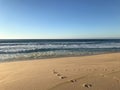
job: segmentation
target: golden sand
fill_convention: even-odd
[[[3,63],[0,64],[0,90],[120,90],[120,53],[114,53],[112,54],[107,54],[90,56],[78,57],[57,58],[51,59],[38,60],[26,61],[13,62]]]

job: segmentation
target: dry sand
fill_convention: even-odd
[[[112,54],[107,54],[90,56],[78,57],[57,58],[51,59],[38,60],[26,61],[12,62],[4,63],[0,63],[0,90],[120,90],[120,53],[114,53]]]

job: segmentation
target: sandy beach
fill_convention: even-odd
[[[55,59],[34,60],[26,61],[9,62],[5,63],[0,63],[0,90],[120,90],[120,53],[113,53],[111,54],[106,54],[89,56],[77,57],[53,58]]]

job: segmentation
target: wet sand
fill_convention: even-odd
[[[51,59],[38,60],[26,61],[11,62],[5,63],[0,63],[0,90],[120,90],[120,53],[114,53],[110,54],[106,54],[90,56],[76,57],[57,58]]]

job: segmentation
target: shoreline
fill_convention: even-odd
[[[120,88],[120,53],[109,53],[111,54],[106,54],[94,55],[79,57],[69,57],[55,58],[43,60],[32,60],[20,61],[14,62],[0,63],[0,90],[89,90],[108,90],[106,89],[113,90],[119,90]]]
[[[60,56],[54,57],[42,58],[28,59],[13,59],[2,61],[0,61],[0,64],[3,63],[18,62],[29,61],[43,60],[52,59],[66,58],[79,57],[80,58],[81,57],[94,56],[98,55],[111,54],[115,54],[120,53],[120,52],[109,52],[105,53],[101,53],[95,54],[83,55],[69,56]]]

